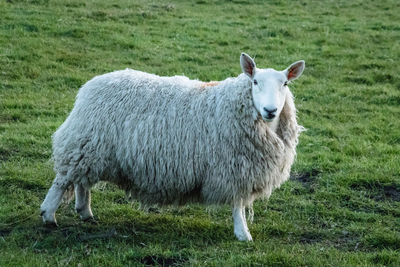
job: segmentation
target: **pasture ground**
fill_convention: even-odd
[[[199,0],[195,1],[63,0],[0,0],[0,266],[15,266],[182,265],[342,266],[400,266],[400,116],[400,2],[395,0],[312,1],[254,0],[217,1]],[[291,180],[274,192],[269,200],[255,202],[255,222],[249,226],[255,242],[241,243],[234,239],[230,207],[205,207],[196,205],[145,212],[126,200],[123,192],[111,185],[103,185],[93,190],[93,209],[99,225],[80,223],[71,203],[62,205],[57,214],[59,228],[51,231],[43,227],[39,215],[39,207],[53,179],[51,156],[51,135],[65,119],[72,108],[77,91],[82,84],[96,75],[128,67],[162,75],[185,75],[194,79],[219,80],[240,74],[239,55],[243,50],[256,58],[258,66],[282,69],[298,59],[306,60],[306,69],[302,77],[290,86],[296,98],[299,120],[308,130],[301,135],[297,158]]]

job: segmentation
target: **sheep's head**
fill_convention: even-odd
[[[302,73],[306,64],[303,60],[293,63],[286,69],[282,71],[277,71],[271,68],[263,69],[258,69],[253,59],[249,55],[242,53],[240,58],[240,62],[242,70],[250,79],[252,83],[252,92],[253,102],[255,107],[262,117],[264,121],[271,122],[276,118],[278,118],[282,110],[285,103],[286,95],[289,90],[287,86],[289,82],[299,77]]]

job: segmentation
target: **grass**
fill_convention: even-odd
[[[0,2],[0,266],[72,265],[77,266],[110,265],[204,265],[329,266],[400,266],[400,78],[398,65],[400,58],[400,3],[394,0],[374,1],[367,0],[341,1],[245,1],[150,1],[9,0]],[[199,205],[163,209],[159,212],[143,212],[136,203],[129,203],[120,190],[110,185],[93,189],[93,209],[100,225],[80,223],[71,203],[62,205],[57,214],[60,227],[51,231],[43,227],[39,215],[39,207],[54,176],[51,161],[51,135],[64,120],[72,108],[78,88],[95,75],[128,67],[162,75],[183,74],[193,79],[219,80],[240,74],[239,55],[243,50],[256,58],[257,66],[283,69],[296,60],[304,59],[307,65],[305,73],[291,88],[296,97],[299,120],[308,130],[302,134],[291,180],[273,193],[269,201],[258,201],[255,205],[255,221],[250,227],[254,240],[251,244],[235,241],[229,207],[206,208]]]

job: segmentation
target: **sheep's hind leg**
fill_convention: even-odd
[[[61,202],[63,195],[65,191],[69,185],[68,180],[58,174],[54,180],[53,183],[48,192],[40,208],[41,210],[41,215],[44,223],[48,226],[57,226],[56,218],[55,217],[55,213],[59,206]]]
[[[91,199],[90,189],[84,187],[83,185],[79,184],[75,184],[75,208],[80,217],[83,221],[94,221],[93,216],[90,205]]]
[[[234,205],[232,213],[234,224],[234,233],[238,240],[243,241],[252,241],[252,238],[248,228],[245,216],[245,207],[242,205],[242,201],[238,202],[240,203]]]

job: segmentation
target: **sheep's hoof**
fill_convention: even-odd
[[[252,237],[249,232],[242,232],[240,233],[235,233],[235,235],[239,241],[245,241],[249,242],[252,241]]]
[[[58,227],[58,225],[55,219],[55,216],[53,215],[49,216],[46,212],[45,210],[42,210],[40,214],[41,218],[42,217],[45,227],[50,228],[54,228]]]
[[[44,224],[46,228],[53,229],[58,227],[58,224],[56,222],[46,221],[45,220]]]
[[[93,225],[97,225],[99,224],[97,220],[92,216],[89,217],[81,220],[84,221],[82,222],[93,224]]]

